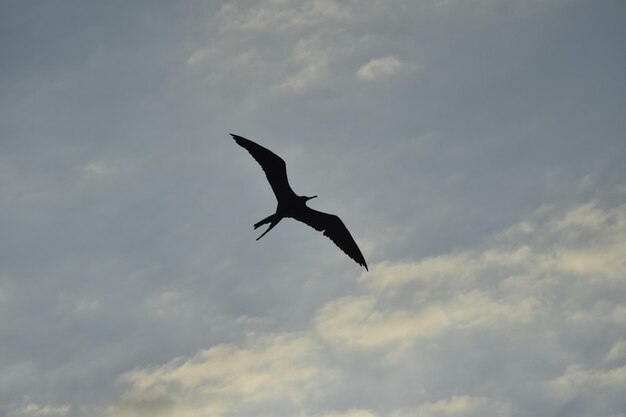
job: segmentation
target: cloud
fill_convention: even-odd
[[[419,406],[414,410],[394,412],[390,417],[479,417],[483,416],[504,417],[512,416],[513,411],[512,407],[508,404],[482,397],[466,396],[454,396],[450,398],[423,404]]]
[[[328,85],[335,76],[333,65],[338,58],[355,47],[359,42],[345,30],[345,25],[349,25],[354,16],[353,5],[345,4],[331,0],[311,0],[303,1],[281,0],[267,0],[254,3],[236,2],[225,3],[211,19],[212,24],[200,35],[192,37],[185,45],[187,55],[186,64],[194,76],[211,86],[222,86],[227,80],[234,81],[233,88],[245,86],[244,92],[259,91],[261,99],[287,93],[302,93],[322,85]],[[257,40],[252,43],[250,37]]]
[[[597,343],[596,332],[617,334],[626,324],[621,296],[626,290],[617,276],[626,272],[616,255],[626,239],[626,206],[602,207],[596,202],[573,206],[563,211],[540,209],[529,219],[492,236],[478,249],[458,252],[407,263],[384,262],[373,266],[371,273],[361,275],[363,295],[342,297],[326,303],[316,314],[309,329],[302,332],[250,333],[244,343],[213,346],[188,359],[179,358],[161,366],[142,368],[126,373],[120,380],[125,392],[120,402],[110,409],[112,416],[147,415],[163,409],[162,415],[246,415],[248,410],[275,415],[288,415],[296,409],[313,416],[403,417],[408,416],[515,416],[530,412],[532,406],[519,400],[527,397],[547,410],[555,410],[588,390],[600,393],[606,406],[617,411],[621,400],[616,393],[624,383],[623,340],[605,338],[598,347],[600,364],[586,353],[585,346]],[[381,389],[367,372],[381,373],[391,379],[389,389],[404,392],[407,383],[401,375],[413,375],[419,369],[420,375],[414,383],[447,387],[436,396],[426,391],[409,406],[392,405],[379,400],[376,406],[366,400],[345,409],[324,406],[333,395],[354,395],[352,389]],[[569,267],[570,250],[596,255],[600,246],[602,259],[613,259],[611,268],[585,269]],[[515,368],[538,359],[551,365],[518,373]],[[611,287],[615,293],[598,302],[594,291],[606,292]],[[350,382],[358,380],[360,388],[352,388]],[[546,386],[546,391],[536,391],[533,386]],[[500,389],[488,388],[495,383]]]
[[[549,385],[558,396],[571,397],[581,392],[588,392],[591,390],[601,390],[608,389],[617,391],[624,387],[626,383],[626,366],[607,370],[595,370],[585,369],[578,365],[573,365],[568,367],[564,374],[549,382]]]
[[[626,206],[619,206],[609,209],[601,209],[593,201],[575,207],[558,216],[542,219],[544,209],[537,210],[533,222],[522,222],[495,236],[491,248],[481,251],[463,251],[452,254],[431,257],[415,262],[383,262],[373,266],[371,274],[363,274],[359,280],[377,291],[394,291],[410,284],[437,287],[467,288],[476,285],[489,276],[498,275],[502,285],[507,285],[507,278],[511,284],[519,279],[543,278],[552,274],[572,273],[584,279],[598,279],[611,280],[621,278],[626,268],[626,261],[622,255],[626,249]]]
[[[439,333],[450,329],[492,325],[499,320],[512,321],[529,321],[538,302],[530,297],[510,303],[498,302],[484,292],[472,291],[442,303],[430,303],[420,308],[386,309],[378,307],[373,297],[352,298],[340,299],[325,306],[316,319],[316,329],[323,338],[331,343],[353,349],[387,348],[393,351],[415,342],[417,338],[433,337]]]
[[[300,68],[296,74],[289,77],[280,87],[299,92],[303,91],[318,82],[322,82],[327,70],[330,60],[331,50],[329,46],[323,47],[317,39],[301,39],[295,46],[292,52],[292,60]]]
[[[362,32],[359,28],[363,23],[384,15],[387,9],[376,1],[370,1],[365,3],[339,2],[332,0],[310,0],[304,1],[282,0],[265,0],[253,3],[235,2],[224,3],[211,19],[211,23],[202,35],[191,37],[185,44],[187,56],[185,62],[194,75],[210,85],[221,85],[228,79],[237,81],[237,86],[246,86],[245,91],[259,90],[265,98],[273,98],[286,92],[303,93],[318,87],[335,88],[353,78],[354,68],[362,58],[363,54],[372,54],[378,38]],[[357,77],[368,80],[384,77],[416,68],[395,56],[387,56],[372,60],[361,67]]]
[[[60,292],[57,307],[57,311],[64,316],[74,316],[78,317],[83,316],[88,316],[96,314],[101,311],[102,306],[99,300],[66,292]]]
[[[96,178],[99,177],[104,177],[112,175],[115,173],[115,169],[109,165],[101,161],[97,161],[87,164],[83,169],[84,173],[86,177]]]
[[[266,30],[281,31],[292,29],[300,29],[314,27],[329,22],[348,20],[352,15],[351,10],[341,3],[333,0],[308,0],[304,1],[290,0],[264,0],[242,11],[236,3],[228,3],[222,6],[218,16],[223,23],[223,27],[229,30],[235,30],[262,31]]]
[[[387,56],[385,57],[371,60],[367,63],[359,68],[357,72],[357,77],[364,80],[374,80],[374,79],[387,77],[397,73],[404,69],[408,68],[408,65],[395,56]]]
[[[337,411],[333,411],[329,413],[326,413],[319,417],[377,417],[377,414],[370,410],[352,408],[346,411],[341,412]]]
[[[69,405],[68,416],[137,415],[305,416],[350,415],[385,417],[397,414],[483,410],[486,416],[510,408],[512,417],[543,415],[618,415],[626,406],[609,382],[625,364],[623,337],[626,332],[624,241],[623,110],[625,106],[622,4],[614,1],[597,8],[582,0],[480,1],[282,0],[129,3],[123,9],[110,2],[7,3],[0,15],[2,27],[0,205],[0,314],[0,369],[0,414],[13,415],[32,402],[31,412]],[[366,254],[371,268],[365,275],[326,238],[294,222],[284,222],[260,243],[249,226],[276,206],[260,168],[229,139],[231,130],[249,136],[285,158],[294,190],[321,194],[315,208],[340,215]],[[276,358],[281,344],[306,354],[284,353],[285,361]],[[254,357],[258,366],[235,366],[245,357]],[[297,375],[276,384],[256,383],[278,379],[278,375]],[[30,400],[14,404],[26,392]]]
[[[626,340],[621,339],[615,343],[607,354],[604,359],[605,362],[616,362],[622,360],[626,360]]]
[[[548,392],[560,406],[565,407],[569,404],[576,403],[583,404],[587,409],[606,410],[607,415],[616,415],[623,410],[625,402],[623,398],[623,388],[626,384],[626,366],[609,369],[591,369],[578,365],[570,365],[562,375],[544,384]]]
[[[31,401],[26,396],[26,403],[20,406],[11,406],[9,411],[11,416],[20,417],[60,417],[68,415],[71,409],[71,405],[62,405],[58,406],[50,405],[43,405],[37,404]]]
[[[293,334],[275,335],[267,334],[252,337],[250,343],[244,346],[220,345],[204,350],[191,359],[176,359],[164,365],[146,369],[138,369],[127,373],[121,377],[121,383],[129,387],[122,401],[110,409],[110,416],[120,416],[167,415],[187,416],[220,415],[254,409],[271,409],[277,406],[279,411],[289,410],[303,405],[337,377],[334,373],[322,367],[320,361],[320,346],[308,336]]]

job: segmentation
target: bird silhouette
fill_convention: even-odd
[[[324,235],[330,238],[339,248],[360,265],[368,269],[366,262],[359,248],[347,228],[338,216],[318,211],[310,208],[306,205],[307,201],[318,196],[298,196],[291,188],[288,181],[285,161],[274,153],[252,141],[237,135],[231,134],[237,144],[245,148],[260,165],[263,170],[274,193],[278,203],[275,213],[254,224],[254,229],[268,223],[270,224],[267,230],[256,239],[259,240],[280,222],[284,218],[292,218],[308,225],[318,231],[322,231]]]

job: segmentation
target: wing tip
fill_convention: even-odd
[[[243,147],[246,147],[243,145],[247,143],[247,140],[244,138],[238,135],[231,133],[230,134],[237,144]]]
[[[363,267],[369,272],[369,269],[367,264],[363,256],[362,258],[362,255],[360,259],[355,259],[353,258],[359,265]]]

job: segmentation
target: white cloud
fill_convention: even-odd
[[[323,339],[335,344],[352,349],[388,348],[394,351],[414,342],[417,338],[435,336],[441,332],[456,328],[491,325],[500,320],[525,322],[531,319],[538,302],[530,297],[510,302],[498,302],[484,292],[475,290],[469,293],[460,295],[448,301],[428,304],[419,308],[396,308],[386,309],[377,307],[374,297],[354,298],[350,297],[327,304],[321,311],[316,319],[316,329]]]
[[[626,360],[626,341],[622,338],[613,345],[610,350],[605,357],[604,361],[609,363],[616,362],[622,360]]]
[[[235,87],[243,88],[248,98],[251,91],[262,92],[261,96],[296,92],[303,93],[318,85],[328,83],[331,77],[331,67],[336,57],[353,48],[357,42],[345,30],[345,24],[353,19],[353,12],[348,4],[331,0],[309,0],[305,1],[283,0],[264,0],[253,4],[242,2],[225,3],[212,19],[212,23],[203,35],[191,38],[184,46],[187,56],[186,63],[194,77],[199,77],[199,83],[219,88],[230,79]],[[249,38],[259,36],[258,41],[251,43]]]
[[[511,416],[513,411],[511,405],[494,400],[482,397],[475,397],[465,395],[461,396],[454,396],[450,398],[423,404],[413,410],[396,412],[391,415],[393,417],[481,417],[485,416],[502,417],[506,417]]]
[[[188,58],[186,62],[188,66],[196,66],[204,62],[209,58],[212,52],[211,48],[200,48],[192,51]]]
[[[565,401],[575,397],[582,393],[601,393],[605,395],[613,393],[623,393],[623,389],[626,384],[626,366],[622,367],[605,370],[588,369],[578,365],[571,365],[566,370],[564,374],[553,380],[548,382],[548,386],[555,395],[560,399]]]
[[[387,56],[382,58],[372,59],[357,70],[357,77],[366,80],[372,80],[389,76],[409,67],[409,66],[395,56]]]
[[[89,178],[93,178],[109,176],[115,173],[115,169],[110,165],[102,161],[96,161],[83,166],[84,175]]]
[[[219,415],[223,413],[236,413],[251,408],[270,408],[278,402],[288,409],[303,405],[327,384],[335,379],[336,375],[322,367],[319,360],[321,347],[312,339],[304,335],[291,334],[287,335],[255,335],[246,346],[220,345],[204,350],[190,360],[177,359],[158,367],[134,370],[125,374],[120,381],[130,387],[122,401],[111,409],[111,416],[154,415],[155,409],[167,410],[161,415],[192,416]]]
[[[330,62],[331,48],[328,46],[322,46],[319,39],[301,39],[295,46],[292,52],[292,61],[300,68],[296,74],[289,77],[280,87],[295,91],[303,91],[318,82],[322,82],[327,73],[327,68]]]
[[[27,403],[21,406],[16,408],[12,407],[11,413],[14,413],[15,417],[53,417],[64,416],[68,414],[71,408],[70,405],[62,405],[58,406],[50,405],[43,405],[37,404],[29,400]]]
[[[346,411],[338,412],[340,411],[333,411],[325,414],[319,417],[377,417],[377,414],[371,410],[353,408]]]
[[[458,288],[471,288],[486,276],[498,275],[497,279],[506,285],[506,279],[511,277],[511,283],[521,276],[540,278],[556,274],[573,273],[584,279],[621,279],[626,271],[626,259],[623,255],[626,251],[626,206],[619,206],[612,209],[600,209],[593,203],[587,203],[568,210],[565,214],[545,220],[540,217],[532,222],[523,222],[496,236],[492,243],[494,247],[480,251],[464,251],[453,254],[436,256],[413,262],[383,262],[372,267],[372,273],[362,274],[360,280],[374,290],[398,290],[409,284],[419,284],[429,286],[445,286]],[[543,209],[537,214],[543,216]]]

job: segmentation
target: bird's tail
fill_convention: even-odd
[[[278,217],[276,213],[273,214],[254,224],[254,229],[256,229],[261,226],[265,224],[273,222],[274,220],[278,220]]]
[[[283,217],[281,217],[275,213],[260,221],[255,224],[254,227],[256,229],[261,226],[265,224],[270,223],[270,225],[268,229],[260,236],[255,240],[259,240],[261,238],[273,228],[282,218]]]

